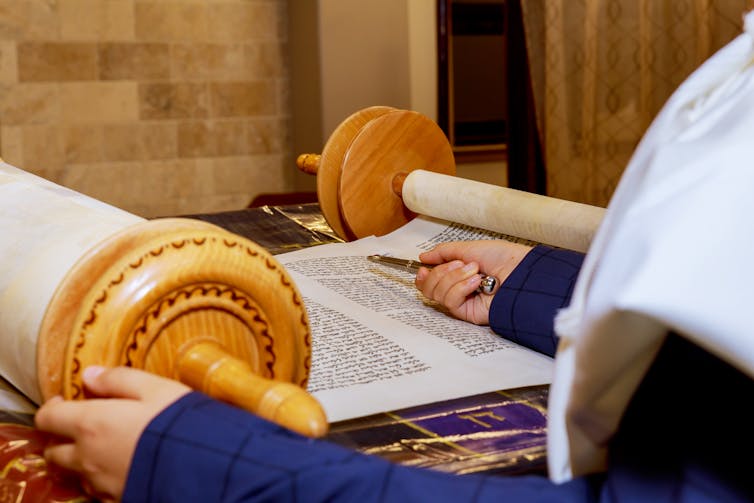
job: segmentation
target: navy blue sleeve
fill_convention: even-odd
[[[540,245],[532,249],[501,286],[494,298],[490,308],[489,318],[490,326],[495,332],[512,341],[550,356],[554,356],[557,346],[558,339],[553,330],[553,323],[556,311],[568,305],[573,288],[584,258],[583,254],[569,250]]]
[[[469,501],[588,501],[594,489],[583,479],[556,486],[543,476],[508,477],[475,475],[460,476],[429,470],[396,465],[376,456],[367,455],[324,441],[305,438],[239,409],[214,400],[198,392],[192,392],[177,401],[152,421],[140,438],[131,466],[123,498],[125,502],[175,502],[198,501],[206,503],[221,501],[247,502],[254,501],[358,501],[362,503],[396,501]]]

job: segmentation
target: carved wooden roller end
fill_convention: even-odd
[[[374,106],[359,111],[346,118],[331,134],[320,155],[314,154],[301,154],[296,161],[300,170],[317,176],[318,201],[328,223],[339,236],[348,240],[374,235],[383,235],[401,226],[417,215],[403,204],[401,188],[406,175],[416,170],[425,170],[454,176],[456,167],[452,149],[445,135],[436,123],[420,113],[383,106]]]
[[[162,219],[139,223],[124,229],[88,251],[67,274],[57,288],[42,320],[37,349],[37,373],[43,398],[58,394],[74,399],[86,397],[80,374],[87,365],[131,366],[174,379],[309,436],[321,436],[327,432],[327,420],[319,403],[305,391],[311,360],[311,339],[307,315],[299,292],[284,268],[265,250],[254,243],[208,223],[186,219]]]

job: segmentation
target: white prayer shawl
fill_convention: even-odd
[[[745,32],[708,60],[677,89],[656,118],[631,159],[587,255],[569,307],[557,314],[555,331],[561,338],[550,395],[548,460],[551,478],[558,483],[586,473],[605,469],[607,443],[616,430],[624,410],[670,329],[754,377],[754,327],[751,314],[754,309],[754,10],[745,16]]]

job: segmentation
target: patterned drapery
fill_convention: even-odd
[[[706,59],[741,32],[743,14],[752,7],[752,0],[521,0],[539,129],[543,147],[548,195],[603,206],[607,204],[626,165],[638,142],[665,101],[681,82]]]

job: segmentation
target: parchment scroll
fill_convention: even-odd
[[[555,246],[586,252],[605,212],[604,208],[574,202],[423,170],[413,170],[407,177],[402,188],[403,203],[414,212]]]

